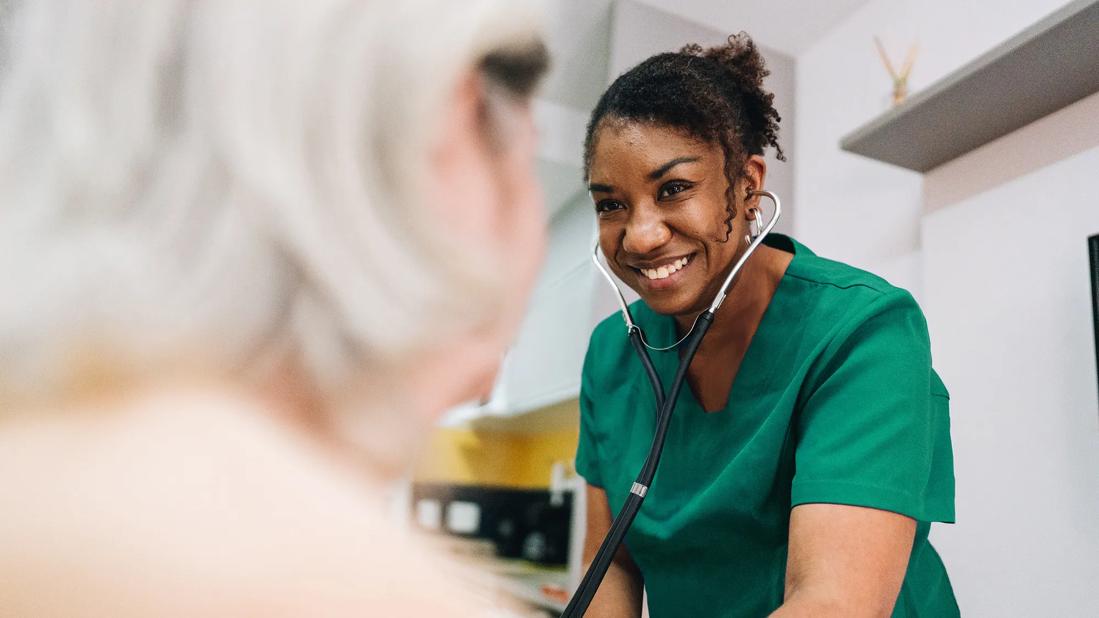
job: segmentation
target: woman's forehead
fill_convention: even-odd
[[[719,145],[701,140],[678,128],[655,124],[615,119],[605,123],[599,128],[591,162],[593,179],[602,168],[637,168],[643,170],[655,169],[672,159],[687,157],[696,158],[702,163],[721,152]]]

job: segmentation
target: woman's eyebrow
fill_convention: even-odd
[[[589,185],[589,191],[593,193],[599,192],[600,193],[614,193],[614,188],[610,185],[601,184],[593,183]]]
[[[660,178],[674,167],[683,163],[696,162],[700,159],[697,157],[677,157],[677,158],[670,160],[648,174],[649,179],[653,180],[657,180]]]

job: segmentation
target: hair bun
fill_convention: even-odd
[[[728,37],[725,44],[706,48],[696,44],[690,44],[681,48],[680,53],[711,59],[716,61],[745,81],[751,82],[762,86],[763,78],[771,73],[765,67],[765,61],[754,42],[746,32],[742,31]]]
[[[778,160],[786,160],[777,140],[780,118],[773,104],[774,96],[764,89],[763,80],[769,74],[763,56],[747,34],[742,32],[729,37],[723,45],[707,48],[694,44],[685,46],[679,52],[664,52],[650,57],[617,77],[600,98],[590,117],[584,144],[584,162],[585,178],[590,170],[600,128],[606,118],[660,125],[680,130],[700,140],[719,144],[724,152],[730,187],[734,184],[747,156],[763,154],[768,146],[775,148]]]
[[[777,141],[777,129],[781,118],[773,106],[774,95],[764,88],[764,80],[769,74],[764,57],[748,33],[742,31],[728,37],[724,44],[705,48],[698,44],[689,44],[680,49],[679,54],[709,59],[720,65],[731,81],[730,85],[742,94],[745,109],[748,113],[755,128],[763,134],[765,143],[775,148],[777,159],[785,161],[785,157]]]

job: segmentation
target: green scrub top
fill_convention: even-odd
[[[893,617],[948,617],[960,614],[944,566],[927,539],[931,521],[954,522],[954,481],[946,389],[932,367],[926,322],[912,295],[869,273],[819,257],[789,237],[772,234],[766,244],[794,253],[745,355],[724,409],[706,414],[689,387],[682,388],[670,425],[660,466],[625,543],[643,575],[653,618],[717,616],[759,618],[778,608],[783,601],[790,509],[804,503],[831,503],[871,507],[900,513],[918,521],[915,543]],[[580,399],[581,429],[575,468],[590,484],[605,489],[612,512],[618,513],[650,447],[655,425],[655,401],[643,369],[627,339],[621,314],[606,318],[593,332],[584,364]],[[677,340],[674,319],[657,314],[639,300],[630,310],[652,346],[664,347]],[[658,372],[667,389],[679,360],[677,352],[650,352]]]

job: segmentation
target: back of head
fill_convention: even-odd
[[[17,4],[11,16],[0,93],[0,401],[50,397],[91,376],[131,377],[173,370],[261,378],[289,356],[299,362],[312,387],[325,394],[345,388],[362,372],[397,368],[452,331],[474,331],[495,319],[506,282],[492,265],[502,257],[440,228],[424,193],[424,173],[448,94],[464,71],[477,67],[506,96],[527,96],[545,61],[534,18],[525,4],[502,0],[380,2],[374,0],[33,0]]]

